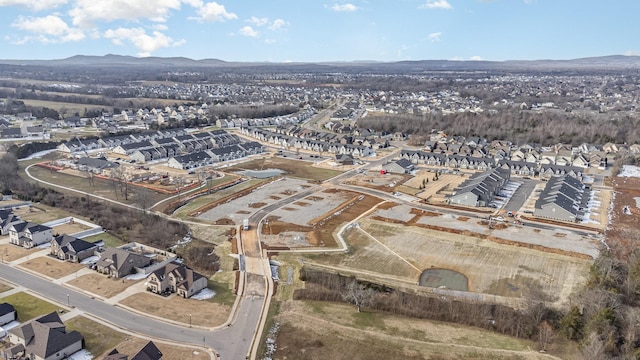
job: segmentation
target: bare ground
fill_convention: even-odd
[[[112,279],[103,274],[94,273],[85,275],[67,282],[69,284],[82,289],[99,296],[106,298],[113,297],[139,281],[135,281],[123,279]]]
[[[52,278],[57,279],[71,274],[85,267],[80,264],[63,261],[46,256],[35,258],[22,263],[18,266],[26,268]]]
[[[27,249],[16,245],[10,244],[2,244],[0,247],[0,256],[3,262],[10,262],[24,257],[40,250],[35,248]]]
[[[185,299],[175,295],[176,294],[166,297],[150,293],[139,293],[131,296],[120,302],[120,303],[142,312],[168,319],[186,324],[189,322],[189,315],[192,314],[191,320],[193,325],[197,325],[210,327],[221,325],[227,320],[230,310],[230,306],[224,306],[214,302]]]

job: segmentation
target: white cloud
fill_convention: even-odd
[[[199,8],[203,6],[203,1],[201,0],[182,0],[182,2],[193,7]]]
[[[162,33],[158,31],[153,31],[151,35],[147,34],[143,28],[137,27],[139,28],[125,28],[109,29],[103,34],[105,38],[110,39],[115,44],[121,46],[128,42],[135,46],[138,50],[138,56],[143,57],[149,56],[154,52],[162,48],[173,47],[179,46],[184,44],[185,40],[176,41]]]
[[[352,12],[358,10],[358,6],[348,3],[344,4],[335,4],[331,6],[331,10],[338,12]]]
[[[242,27],[239,31],[240,34],[249,37],[258,37],[259,33],[250,26],[244,26],[246,27]]]
[[[287,25],[287,22],[285,20],[281,19],[275,19],[272,24],[268,27],[269,29],[274,31],[279,29]]]
[[[636,50],[630,50],[623,53],[623,54],[627,56],[640,56],[640,51]]]
[[[276,43],[276,40],[274,39],[266,39],[264,40],[265,44],[272,44]]]
[[[428,1],[424,4],[419,7],[421,8],[430,9],[453,9],[452,5],[446,0],[427,0]]]
[[[230,20],[237,19],[237,15],[235,13],[231,13],[226,10],[224,6],[219,4],[215,2],[210,2],[199,7],[197,11],[198,17],[192,18],[200,21],[221,22],[226,20]]]
[[[54,8],[66,4],[69,0],[0,0],[0,7],[7,6],[23,6],[33,10],[37,11]]]
[[[244,21],[254,24],[256,26],[260,27],[265,25],[269,23],[269,19],[265,17],[266,18],[260,18],[253,16],[252,17]]]
[[[468,59],[471,61],[480,61],[485,60],[482,57],[478,56],[472,56]]]
[[[439,42],[441,41],[441,37],[443,33],[441,32],[436,32],[429,34],[427,37],[427,39],[433,42]]]
[[[17,20],[12,23],[11,26],[18,29],[34,34],[36,36],[27,36],[20,42],[25,43],[31,41],[37,41],[45,43],[55,43],[75,41],[79,41],[85,38],[84,32],[76,28],[70,28],[65,21],[55,15],[50,15],[43,17],[27,17],[19,16]]]
[[[72,16],[74,25],[84,27],[93,27],[96,20],[110,21],[119,20],[127,20],[148,19],[157,22],[163,22],[167,20],[172,10],[180,10],[180,0],[149,0],[145,1],[115,0],[104,1],[88,0],[76,0],[75,6],[68,12]]]
[[[164,24],[153,24],[150,28],[154,30],[160,31],[164,31],[168,30],[168,26]]]

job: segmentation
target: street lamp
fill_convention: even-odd
[[[68,293],[67,295],[67,299],[68,307],[70,307],[70,297],[69,299],[70,295]]]
[[[193,327],[192,326],[192,315],[190,312],[189,317],[189,328]]]

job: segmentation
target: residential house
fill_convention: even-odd
[[[87,171],[98,174],[102,174],[106,171],[120,166],[119,164],[109,161],[104,158],[97,158],[83,157],[78,159],[76,163],[78,170],[83,171]]]
[[[494,200],[496,195],[507,183],[510,177],[510,169],[495,168],[481,173],[475,174],[460,185],[448,199],[448,203],[455,204],[480,207],[489,205]]]
[[[0,209],[0,235],[8,235],[11,225],[18,223],[23,221],[10,210],[6,209]]]
[[[17,313],[13,305],[10,304],[5,302],[6,303],[0,303],[0,326],[4,325],[17,320]]]
[[[148,279],[148,289],[153,292],[159,294],[170,292],[171,293],[176,293],[180,296],[187,298],[207,287],[207,278],[182,264],[172,262],[153,272]]]
[[[100,248],[99,243],[93,243],[65,234],[56,237],[51,241],[50,254],[62,260],[74,262],[79,262],[95,254]]]
[[[103,358],[103,360],[161,360],[163,356],[162,352],[158,348],[151,340],[147,344],[130,358],[128,355],[119,353],[118,349],[115,349],[108,353],[106,357]]]
[[[28,248],[30,248],[50,242],[53,237],[52,228],[35,223],[22,221],[14,224],[9,228],[10,243]]]
[[[68,332],[59,316],[55,311],[32,320],[18,327],[9,330],[9,341],[13,346],[4,351],[33,360],[57,360],[64,359],[82,349],[84,345],[84,338],[79,332],[75,331]]]
[[[167,166],[173,168],[182,170],[186,170],[196,168],[207,165],[211,165],[215,162],[214,157],[212,151],[217,149],[202,151],[194,153],[183,155],[175,156],[169,159]]]
[[[409,173],[413,171],[415,167],[412,162],[404,158],[398,159],[400,160],[390,162],[382,166],[382,169],[390,173],[404,174]]]
[[[106,274],[114,278],[120,278],[135,273],[137,269],[145,267],[151,264],[151,259],[141,254],[133,253],[133,252],[118,248],[108,248],[99,254],[100,259],[96,263],[96,270],[101,273]]]
[[[579,221],[584,214],[589,198],[590,193],[582,183],[581,181],[571,176],[564,175],[562,176],[555,176],[550,178],[535,204],[534,215],[540,217],[563,221],[574,222]]]

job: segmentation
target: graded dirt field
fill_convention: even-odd
[[[51,278],[56,279],[69,275],[85,267],[78,263],[73,263],[56,259],[46,256],[42,256],[27,261],[20,264],[19,266],[34,271]]]
[[[610,211],[611,222],[605,231],[607,243],[623,258],[632,250],[640,247],[640,178],[634,177],[614,177],[612,183],[614,187],[615,195]]]
[[[276,351],[272,359],[334,359],[338,360],[399,359],[441,359],[445,360],[462,359],[521,359],[525,360],[542,359],[558,359],[567,354],[561,352],[557,358],[552,350],[549,354],[542,354],[536,351],[536,344],[531,341],[522,340],[480,329],[431,321],[421,320],[364,311],[358,314],[352,306],[326,302],[312,302],[288,301],[282,303],[276,321],[280,326],[276,339]],[[562,348],[555,351],[569,351]]]
[[[227,320],[230,310],[230,306],[221,305],[213,301],[213,299],[201,301],[197,300],[187,299],[174,295],[166,297],[150,293],[140,293],[130,296],[119,303],[130,307],[142,312],[179,322],[185,324],[189,324],[189,315],[192,314],[192,324],[210,327],[221,325]]]
[[[103,274],[95,273],[81,276],[78,278],[69,281],[66,283],[85,290],[101,297],[108,298],[112,297],[120,293],[129,287],[139,282],[137,281],[122,279],[112,279]]]
[[[36,248],[27,249],[16,245],[10,244],[2,244],[0,247],[0,257],[3,262],[10,262],[24,257],[41,250]]]
[[[439,268],[454,270],[468,277],[470,292],[490,294],[508,297],[519,297],[542,290],[550,300],[564,302],[573,290],[582,285],[586,280],[592,261],[568,256],[519,247],[501,244],[473,237],[368,219],[359,222],[362,229],[388,248],[389,257],[401,258],[419,269]],[[379,256],[370,257],[368,261],[370,268],[381,258],[387,258]],[[360,262],[367,261],[361,258]]]
[[[245,170],[279,169],[283,171],[285,176],[313,181],[323,181],[343,173],[339,171],[315,166],[310,162],[294,160],[278,157],[273,157],[269,158],[265,157],[263,158],[249,161],[224,169],[228,172],[233,172]]]

